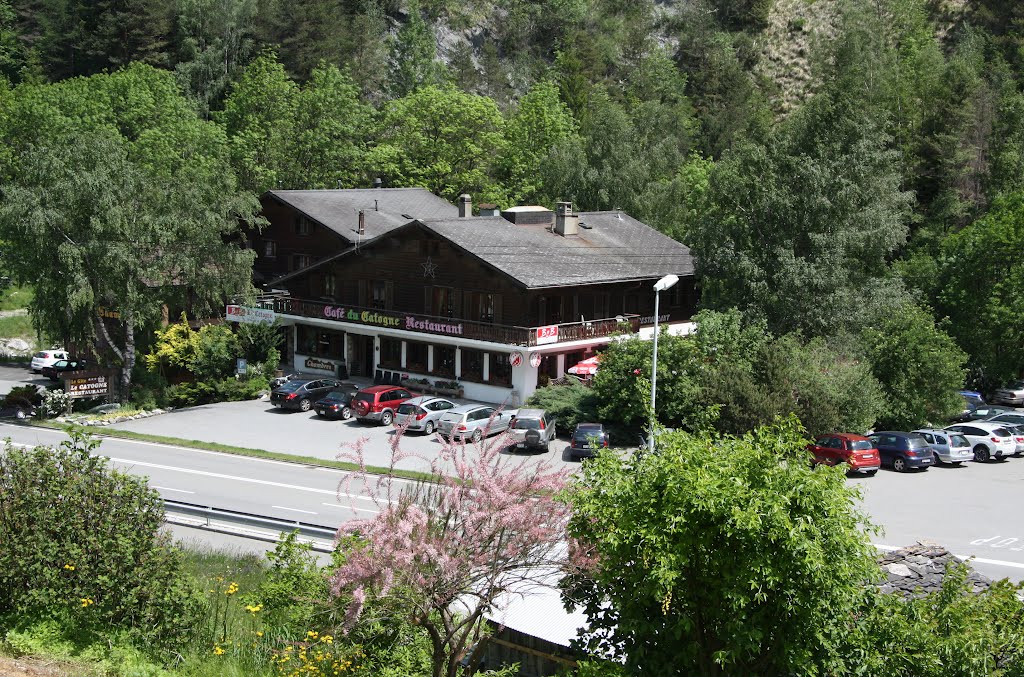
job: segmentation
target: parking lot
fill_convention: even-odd
[[[1018,516],[1024,512],[1024,458],[1011,458],[1003,462],[967,463],[960,467],[938,466],[922,471],[900,473],[884,468],[874,477],[851,477],[847,483],[862,490],[864,512],[883,530],[871,539],[878,545],[896,547],[926,540],[937,542],[957,554],[975,557],[974,567],[995,578],[1024,579],[1024,528]],[[395,428],[348,421],[322,419],[314,414],[278,410],[267,401],[246,401],[199,406],[118,424],[113,427],[151,434],[330,459],[334,459],[355,444],[361,444],[367,465],[388,466]],[[440,448],[438,436],[409,433],[401,441],[401,448],[410,455],[397,464],[402,469],[427,470]],[[567,430],[561,430],[562,437],[544,454],[507,454],[514,463],[540,458],[575,469],[580,465],[569,460]],[[0,366],[0,389],[29,382],[45,386],[45,380],[30,375],[24,367]]]

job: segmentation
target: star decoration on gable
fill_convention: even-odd
[[[438,266],[432,261],[431,257],[428,257],[426,262],[422,263],[423,273],[425,277],[435,278]]]

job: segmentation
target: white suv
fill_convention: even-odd
[[[33,356],[31,361],[30,368],[33,373],[40,373],[41,369],[48,366],[51,366],[60,360],[64,360],[69,359],[69,355],[64,349],[51,349],[37,352]]]
[[[944,429],[963,435],[972,446],[975,461],[984,462],[994,459],[1003,460],[1016,453],[1016,443],[1010,432],[1003,427],[1004,424],[986,421],[973,421],[969,423],[951,425]]]

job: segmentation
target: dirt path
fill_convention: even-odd
[[[57,661],[31,658],[12,658],[0,656],[0,677],[71,677],[75,675],[81,675],[81,666],[74,666],[67,664],[63,664]]]

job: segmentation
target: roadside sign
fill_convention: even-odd
[[[64,377],[65,387],[65,391],[71,399],[89,398],[98,397],[105,397],[109,395],[109,378],[105,375],[69,375]]]
[[[512,367],[518,367],[522,365],[523,361],[523,356],[521,352],[512,352],[509,357],[509,362]]]
[[[245,375],[247,372],[247,358],[236,358],[236,369],[235,371],[236,375]]]

